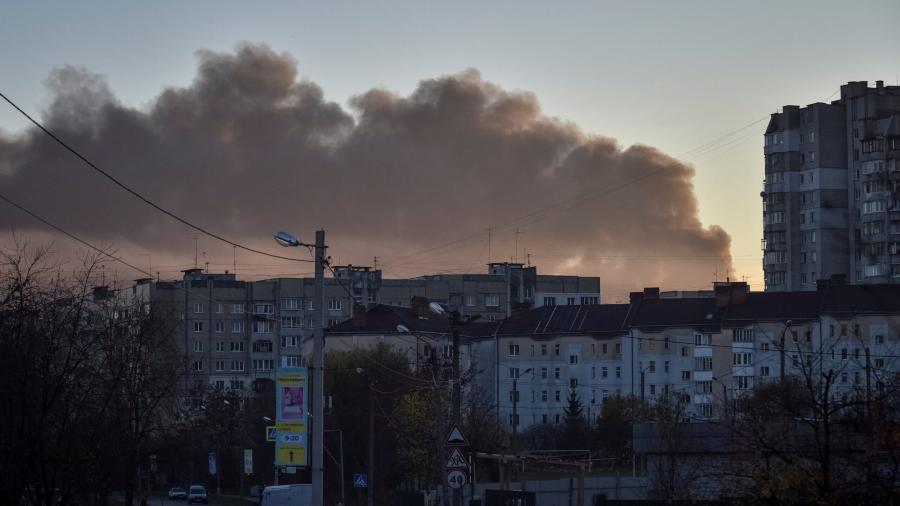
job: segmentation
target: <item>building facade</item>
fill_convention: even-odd
[[[765,176],[763,187],[763,264],[766,291],[815,290],[817,280],[843,274],[853,283],[900,283],[900,167],[896,164],[900,151],[900,86],[885,86],[881,80],[871,89],[864,80],[841,85],[841,98],[829,104],[817,103],[803,107],[787,106],[771,116],[764,138]]]

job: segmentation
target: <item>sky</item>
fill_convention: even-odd
[[[622,149],[638,144],[646,144],[695,167],[693,183],[703,226],[721,226],[731,237],[732,275],[747,279],[755,289],[762,289],[761,252],[762,120],[783,105],[832,100],[841,84],[851,80],[883,80],[894,85],[900,73],[900,3],[895,1],[843,2],[532,2],[265,2],[14,2],[2,0],[0,22],[0,91],[40,118],[53,101],[45,83],[53,70],[68,64],[103,76],[120,103],[135,109],[150,108],[165,87],[189,87],[197,74],[199,50],[232,53],[240,43],[263,44],[296,60],[298,78],[318,84],[326,101],[337,102],[352,115],[351,98],[378,87],[404,97],[418,90],[421,81],[477,69],[482,79],[510,92],[532,92],[544,115],[576,125],[585,134],[614,138]],[[12,137],[27,126],[21,115],[0,103],[0,132]],[[701,288],[723,273],[711,265],[706,278],[684,288]],[[518,244],[540,252],[542,244],[528,244],[528,230],[523,231]],[[695,149],[751,124],[705,151]],[[534,210],[530,202],[521,201],[521,215]],[[494,260],[513,255],[512,251],[495,252]],[[493,221],[488,217],[474,226],[491,227]],[[346,252],[340,260],[362,262]],[[429,271],[427,259],[416,268]]]

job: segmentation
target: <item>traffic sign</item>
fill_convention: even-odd
[[[277,427],[275,426],[266,426],[266,441],[269,442],[275,442],[277,437]]]
[[[464,471],[460,470],[452,470],[447,473],[447,482],[451,489],[460,489],[466,482],[466,475]]]
[[[467,463],[465,458],[458,448],[454,448],[451,453],[448,459],[445,467],[448,469],[456,469],[463,468],[463,469],[467,467]]]
[[[353,474],[353,483],[355,488],[367,488],[367,474]]]
[[[468,446],[468,443],[462,433],[458,426],[454,426],[450,432],[447,438],[446,443],[447,446]]]

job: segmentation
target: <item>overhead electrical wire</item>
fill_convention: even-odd
[[[82,239],[54,224],[1,194],[0,199],[35,219],[57,231],[97,252],[102,254],[111,259],[139,272],[147,275],[152,278],[152,274],[126,261],[121,258],[98,247]]]
[[[4,94],[0,91],[0,98],[2,98],[39,129],[91,168],[130,194],[157,210],[177,221],[205,235],[243,250],[277,259],[300,262],[311,262],[310,260],[300,259],[278,255],[255,249],[236,242],[219,235],[189,221],[157,204],[122,182],[112,175],[99,167],[64,141],[42,124],[33,118]]]

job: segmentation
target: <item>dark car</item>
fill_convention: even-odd
[[[207,504],[208,502],[207,492],[204,486],[200,485],[191,485],[188,492],[187,497],[187,503],[198,503]]]

